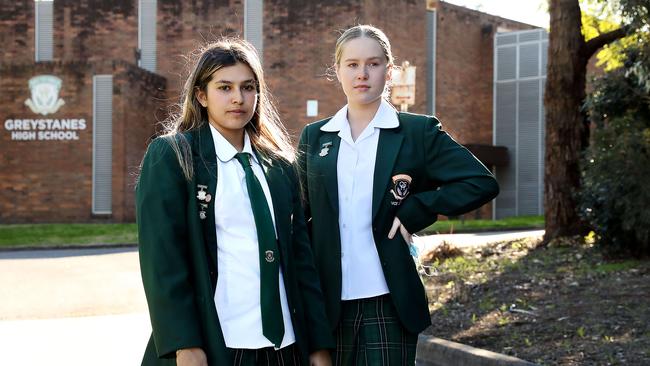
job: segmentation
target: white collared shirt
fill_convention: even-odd
[[[337,112],[329,122],[322,126],[320,130],[333,132],[339,131],[338,135],[341,139],[337,161],[337,171],[339,214],[339,226],[341,242],[341,255],[342,283],[341,300],[350,300],[378,296],[389,292],[373,236],[372,225],[372,203],[375,163],[380,132],[380,128],[394,128],[400,125],[395,109],[383,99],[374,117],[360,135],[353,141],[347,114],[347,105]]]
[[[214,300],[226,346],[230,348],[255,349],[274,346],[269,340],[263,336],[260,299],[260,268],[257,232],[248,194],[243,167],[235,157],[237,151],[214,127],[210,126],[217,156],[217,184],[214,204],[217,241],[218,277]],[[243,151],[252,154],[251,162],[252,168],[262,187],[275,225],[274,210],[268,184],[262,168],[251,146],[249,136],[245,134]],[[285,332],[281,347],[294,343],[295,339],[283,279],[282,269],[280,269],[279,280],[279,287]]]

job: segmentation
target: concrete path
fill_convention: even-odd
[[[426,236],[418,236],[414,237],[414,241],[422,253],[434,249],[445,241],[458,247],[468,247],[479,246],[502,241],[533,237],[540,238],[544,236],[544,230],[524,230],[522,231],[485,232],[479,233],[445,234],[432,235]]]
[[[0,319],[38,319],[146,312],[146,303],[140,277],[138,257],[136,249],[90,249],[0,252]]]
[[[70,365],[138,365],[140,361],[151,330],[139,270],[137,251],[132,249],[94,249],[0,252],[0,347],[3,356],[0,364],[26,366],[53,364]]]
[[[66,318],[31,320],[10,320],[0,321],[0,349],[2,349],[2,364],[16,366],[56,365],[79,366],[116,366],[139,365],[151,330],[147,313],[133,313],[129,314]]]

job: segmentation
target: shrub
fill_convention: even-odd
[[[597,126],[594,132],[592,142],[585,155],[582,165],[582,190],[579,195],[581,216],[590,224],[598,236],[597,245],[601,246],[607,254],[614,256],[650,256],[650,188],[647,183],[650,176],[650,100],[649,93],[650,79],[648,58],[641,51],[631,51],[625,68],[605,75],[594,84],[594,89],[587,99],[586,107]]]

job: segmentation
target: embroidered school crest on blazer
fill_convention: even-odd
[[[410,185],[413,179],[409,175],[403,174],[399,174],[392,177],[393,187],[390,192],[391,192],[396,201],[391,201],[391,205],[399,205],[403,199],[407,197],[410,192]]]

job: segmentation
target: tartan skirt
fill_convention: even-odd
[[[301,360],[295,344],[276,350],[272,347],[270,347],[259,349],[233,349],[234,353],[234,366],[301,366]]]
[[[336,331],[336,349],[332,356],[332,364],[338,366],[354,366],[365,365],[376,366],[380,365],[387,366],[414,365],[417,340],[417,334],[409,333],[402,325],[398,318],[396,310],[389,294],[376,297],[361,299],[342,301],[341,320]]]

